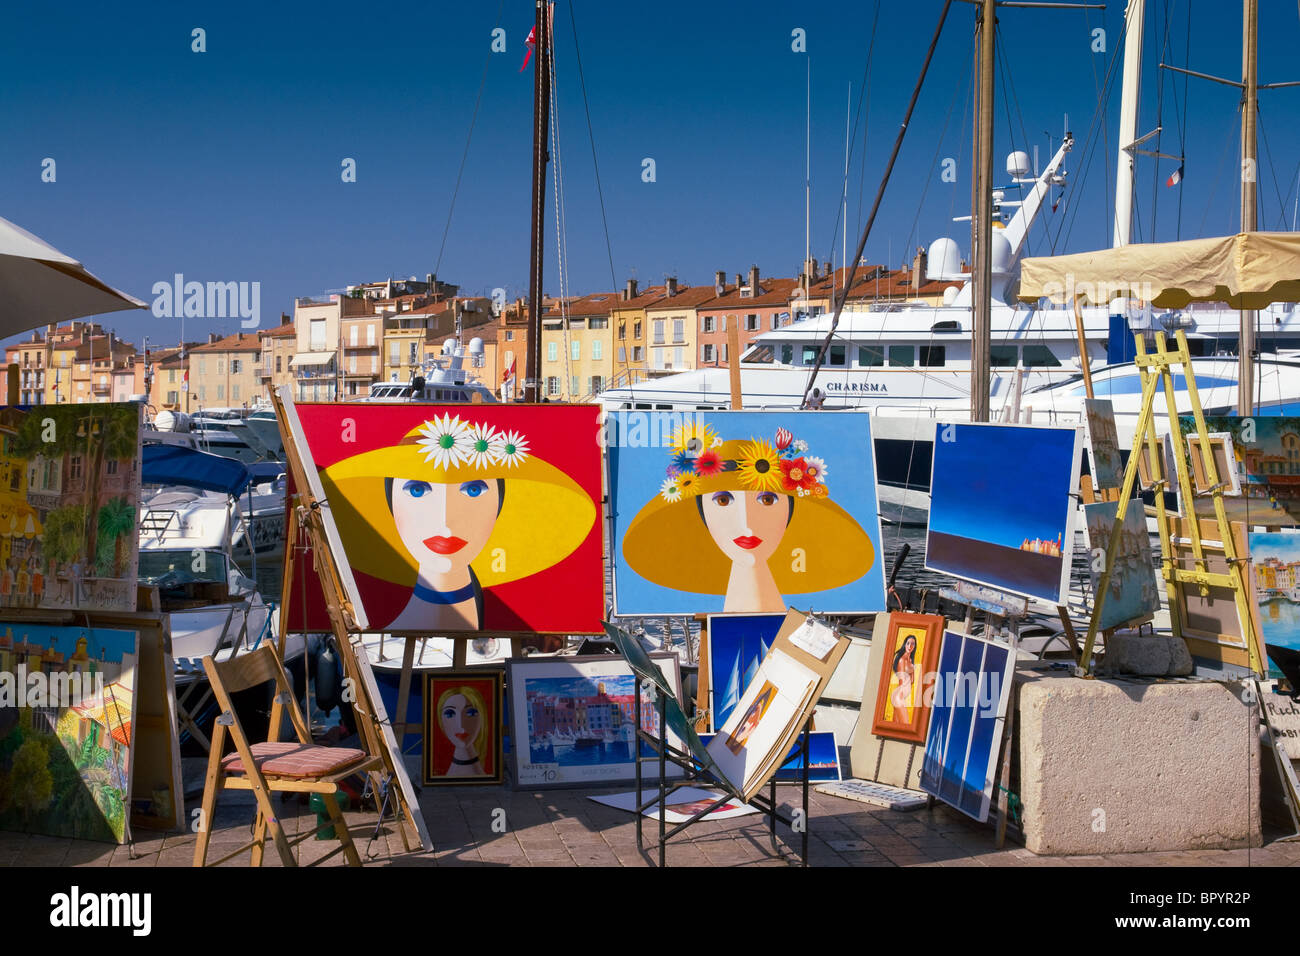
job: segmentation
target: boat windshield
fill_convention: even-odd
[[[139,579],[141,583],[150,586],[171,587],[190,583],[213,582],[225,584],[227,580],[227,558],[222,552],[213,550],[171,550],[151,551],[142,549],[139,554]]]

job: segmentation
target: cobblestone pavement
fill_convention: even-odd
[[[637,851],[633,815],[590,801],[589,794],[622,792],[630,788],[520,792],[494,788],[425,788],[420,801],[434,845],[432,851],[407,852],[390,817],[374,840],[376,816],[372,810],[347,813],[354,840],[368,865],[502,866],[647,866],[657,862],[653,841],[658,821],[645,819],[646,851]],[[1042,858],[1011,842],[998,851],[992,827],[980,825],[941,805],[904,814],[813,792],[810,796],[809,857],[812,866],[1300,866],[1300,843],[1268,842],[1261,848]],[[115,846],[81,840],[0,832],[0,866],[190,866],[195,836],[138,833],[134,846]],[[666,862],[671,866],[787,866],[797,862],[799,839],[783,826],[778,829],[779,851],[773,851],[764,818],[757,815],[695,825],[669,843]],[[249,839],[255,808],[250,794],[233,791],[219,801],[209,858],[214,860]],[[290,837],[315,826],[315,815],[292,799],[280,803],[282,820]],[[307,840],[294,849],[301,864],[312,863],[338,845],[335,841]],[[797,787],[777,791],[787,806],[800,798]],[[265,865],[281,865],[274,848],[268,848]],[[245,853],[226,865],[247,865]],[[324,865],[344,865],[341,853]]]

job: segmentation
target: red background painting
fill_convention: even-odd
[[[497,709],[503,704],[498,698],[499,677],[493,676],[466,676],[461,672],[455,675],[431,674],[426,685],[424,704],[426,708],[436,707],[439,696],[450,687],[469,686],[479,693],[484,702],[483,725],[487,730],[483,751],[479,756],[485,775],[491,777],[497,774],[496,758],[501,732],[501,715]],[[443,777],[450,767],[455,746],[440,729],[438,713],[430,712],[427,719],[428,731],[424,746],[431,748],[426,758],[426,769]],[[474,778],[450,778],[462,781]]]
[[[308,446],[318,471],[359,453],[396,444],[413,428],[449,412],[470,424],[486,423],[500,430],[517,430],[527,437],[530,456],[541,458],[569,476],[591,497],[596,513],[591,530],[578,548],[558,563],[531,576],[484,589],[484,625],[479,632],[447,632],[451,635],[496,632],[571,634],[603,634],[604,596],[601,448],[598,442],[599,408],[589,405],[539,405],[469,404],[455,405],[351,403],[295,405]],[[290,631],[330,631],[322,588],[314,570],[311,550],[299,551],[295,540],[287,543],[294,556],[294,579],[287,595]],[[410,589],[353,569],[371,631],[383,631],[400,613],[410,598]],[[344,419],[355,420],[355,428],[345,430],[356,441],[345,441]],[[295,489],[291,478],[287,501],[292,502]],[[546,522],[548,515],[537,515],[537,521]],[[304,586],[307,614],[303,615]]]

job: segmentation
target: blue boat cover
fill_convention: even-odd
[[[253,479],[246,465],[241,462],[178,445],[152,444],[142,446],[142,481],[147,484],[178,485],[237,495],[241,494]]]

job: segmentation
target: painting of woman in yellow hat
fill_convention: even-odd
[[[884,608],[884,589],[869,423],[864,413],[726,412],[689,417],[673,431],[668,447],[632,447],[621,443],[612,450],[611,466],[616,538],[621,538],[615,560],[615,597],[618,614],[673,613],[783,613],[796,595],[802,607],[826,612],[863,613]],[[633,435],[626,419],[614,422],[613,436]],[[656,413],[621,412],[616,417]]]
[[[353,571],[401,588],[385,592],[402,596],[390,606],[396,613],[383,627],[394,632],[446,632],[526,629],[511,625],[525,612],[501,616],[511,609],[498,600],[496,622],[489,604],[492,589],[522,581],[562,562],[587,541],[597,519],[591,493],[535,451],[536,436],[521,428],[502,427],[445,409],[410,428],[396,442],[343,458],[320,472]],[[538,596],[525,589],[516,592],[526,604],[557,598],[553,591]],[[373,622],[376,612],[367,599],[367,611]]]

